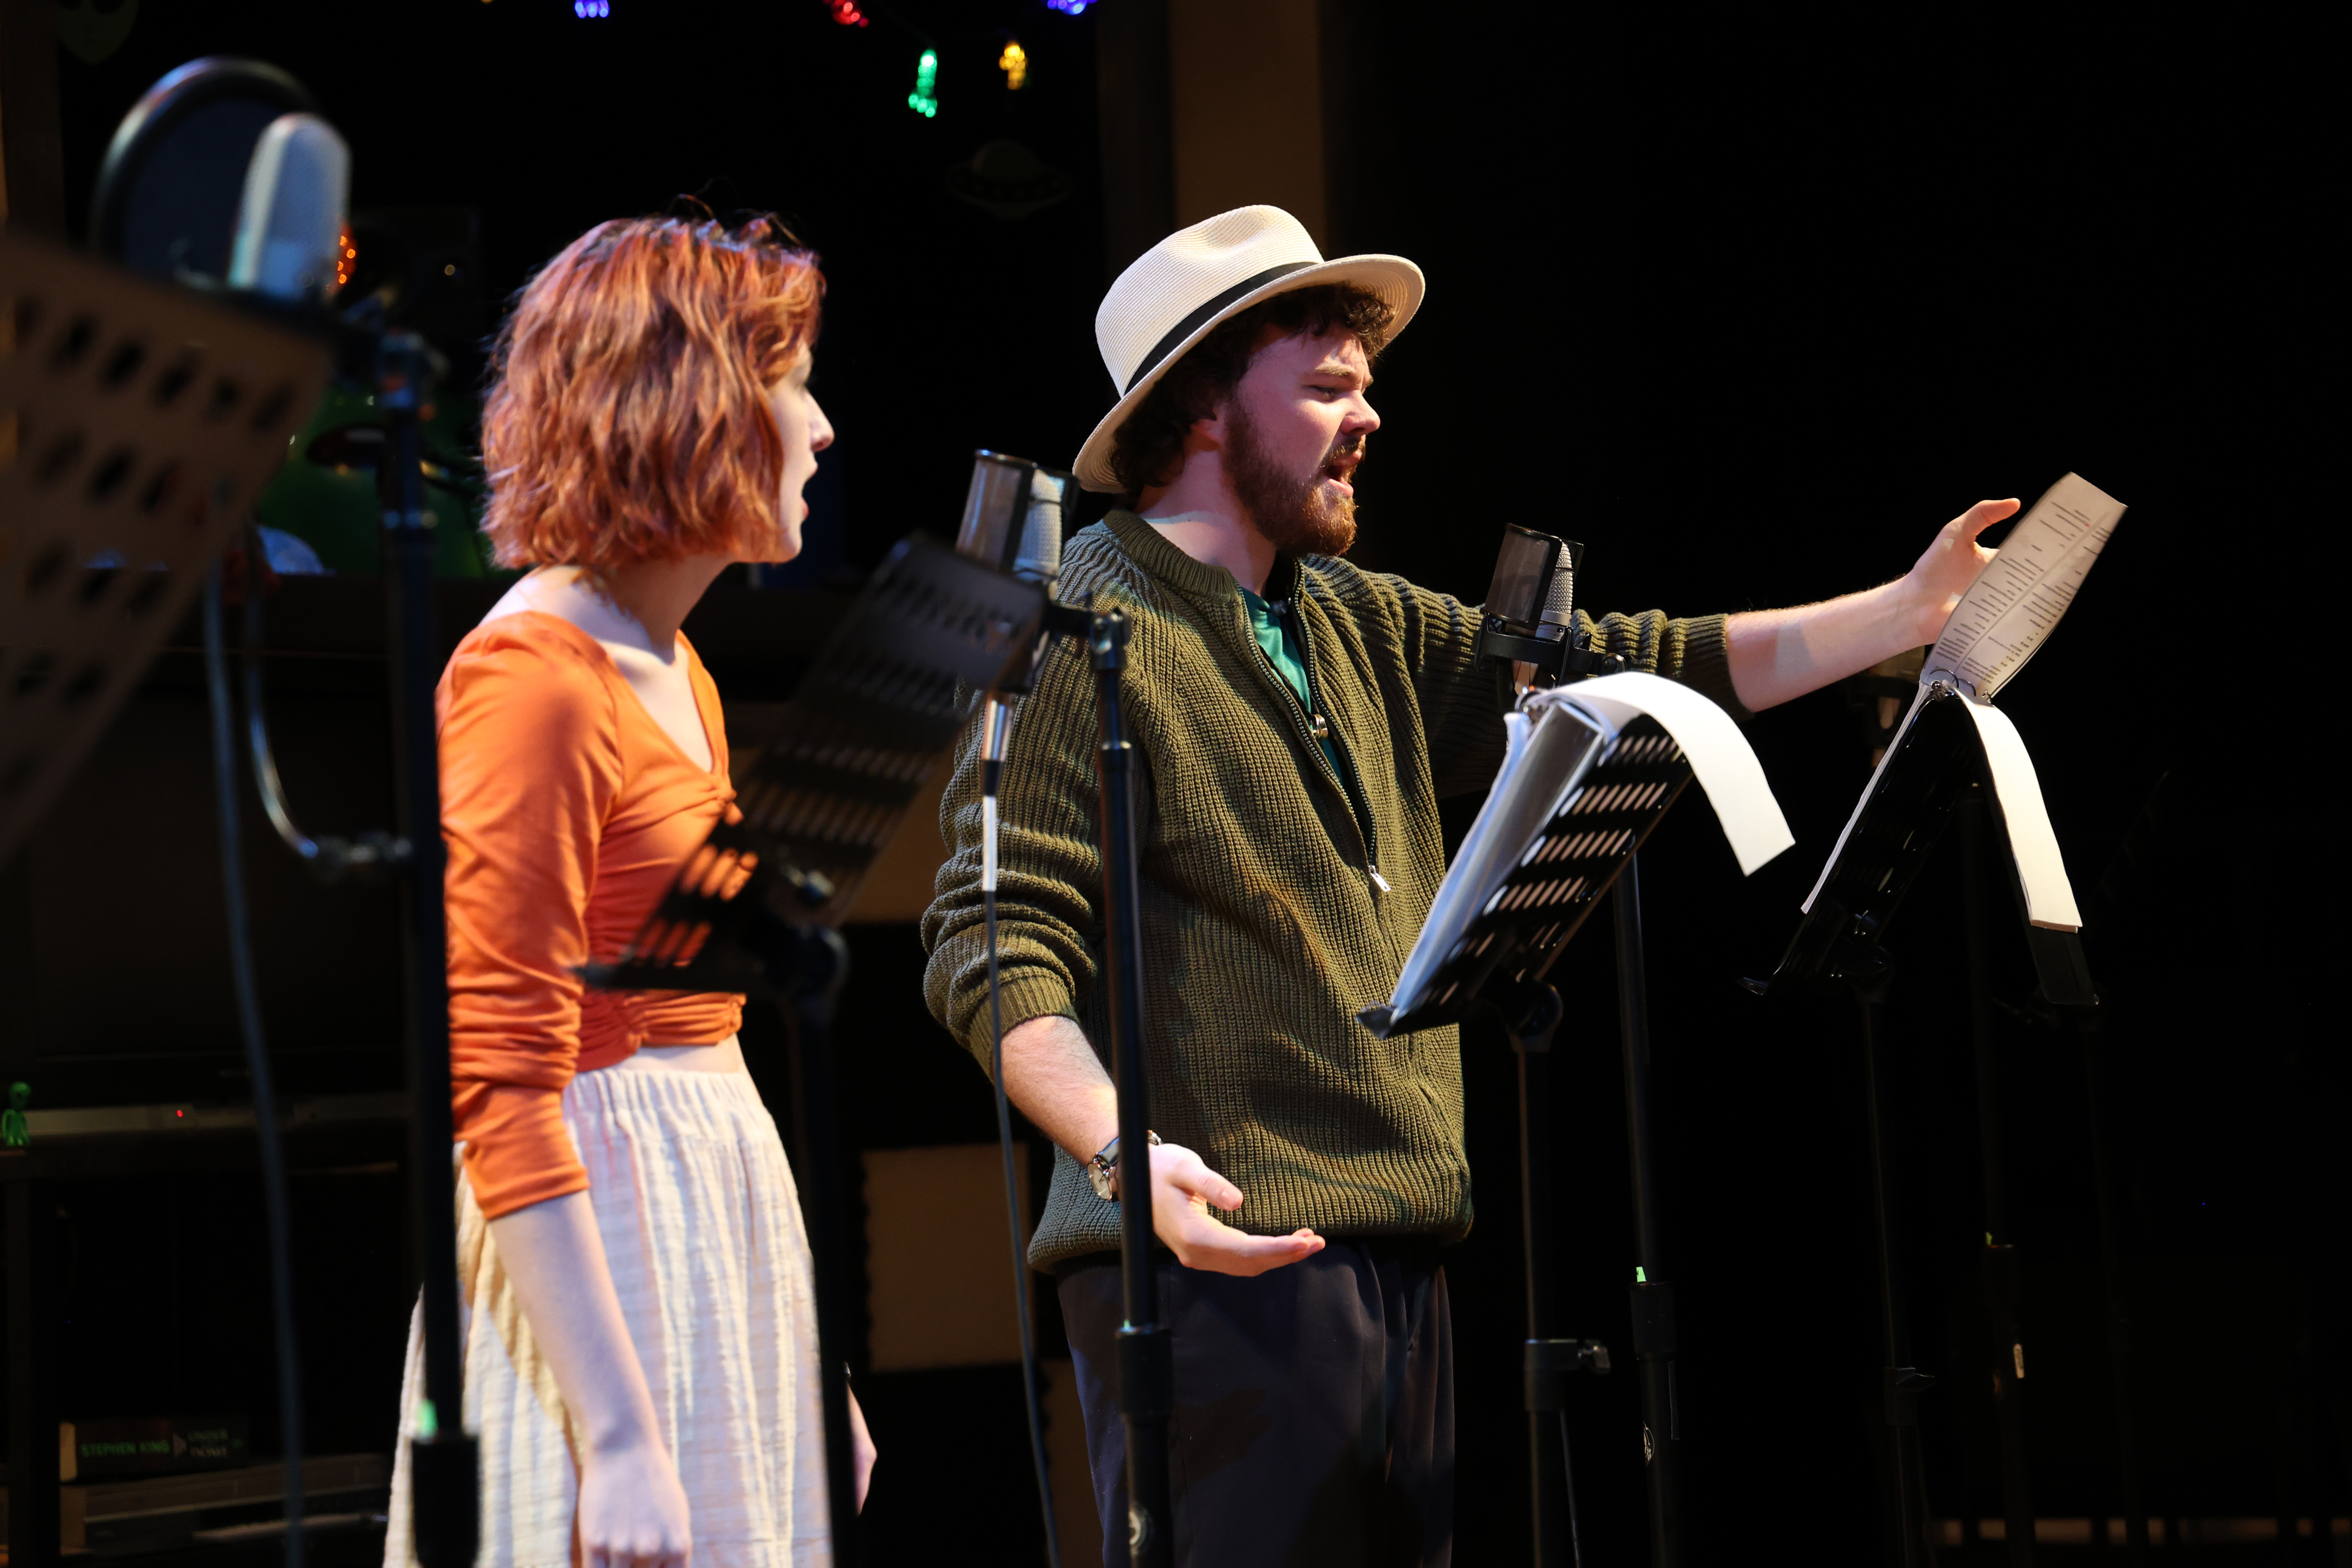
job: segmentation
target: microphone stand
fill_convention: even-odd
[[[1622,1061],[1635,1237],[1634,1281],[1631,1287],[1631,1321],[1642,1394],[1652,1563],[1658,1568],[1672,1568],[1683,1560],[1675,1316],[1672,1287],[1662,1279],[1643,938],[1636,856],[1629,856],[1612,890]],[[1556,1535],[1548,1526],[1541,1453],[1544,1413],[1559,1411],[1572,1561],[1581,1560],[1562,1384],[1570,1371],[1609,1372],[1608,1352],[1595,1342],[1548,1338],[1550,1294],[1550,1172],[1547,1080],[1536,1053],[1548,1050],[1550,1028],[1541,1018],[1557,1020],[1558,993],[1546,985],[1539,995],[1503,995],[1502,1005],[1523,1016],[1506,1024],[1518,1062],[1525,1264],[1528,1287],[1528,1333],[1524,1351],[1529,1427],[1533,1552],[1539,1568],[1556,1554]],[[1523,689],[1622,671],[1625,661],[1590,646],[1573,626],[1571,574],[1582,565],[1582,545],[1509,526],[1478,638],[1481,658],[1522,665],[1514,682]]]
[[[1651,1061],[1646,994],[1646,972],[1637,857],[1631,857],[1613,890],[1621,1030],[1636,1243],[1635,1279],[1631,1289],[1632,1326],[1643,1412],[1643,1449],[1648,1486],[1653,1563],[1664,1568],[1682,1562],[1679,1412],[1675,1373],[1676,1343],[1675,1303],[1672,1286],[1658,1277],[1662,1269],[1654,1136],[1651,1122]]]
[[[423,1568],[470,1568],[478,1544],[478,1469],[475,1441],[463,1425],[464,1354],[459,1322],[446,959],[445,863],[438,793],[433,517],[425,510],[420,426],[434,351],[413,331],[386,331],[379,350],[379,405],[386,422],[387,458],[379,474],[382,491],[398,836],[404,843],[402,900],[412,1111],[411,1140],[412,1196],[421,1266],[425,1391],[410,1434],[415,1551]]]
[[[1102,914],[1110,1054],[1118,1106],[1123,1322],[1118,1334],[1119,1401],[1126,1438],[1129,1561],[1134,1568],[1168,1568],[1172,1562],[1173,1519],[1167,1432],[1173,1407],[1172,1342],[1160,1314],[1150,1194],[1150,1101],[1143,1048],[1139,858],[1140,839],[1134,798],[1138,757],[1118,701],[1131,625],[1121,612],[1061,605],[1049,595],[1042,626],[1045,636],[1080,639],[1095,675],[1098,717],[1097,753],[1099,841],[1104,879]],[[982,719],[996,755],[987,769],[983,805],[986,865],[994,866],[995,781],[1001,773],[1003,727],[988,713]],[[1144,1202],[1125,1201],[1139,1192]]]

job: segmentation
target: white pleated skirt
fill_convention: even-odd
[[[562,1115],[590,1178],[590,1197],[625,1319],[689,1504],[694,1568],[819,1568],[831,1563],[811,1258],[792,1174],[773,1121],[742,1073],[609,1069],[579,1074],[562,1095]],[[460,1166],[457,1197],[466,1357],[465,1424],[478,1436],[481,1468],[481,1568],[565,1568],[575,1562],[573,1526],[579,1475],[573,1437],[551,1371],[533,1344]],[[424,1393],[421,1312],[412,1320],[386,1550],[387,1568],[413,1563],[407,1433]]]

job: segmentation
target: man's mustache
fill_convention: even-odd
[[[1334,444],[1321,467],[1326,468],[1343,463],[1352,466],[1360,464],[1366,451],[1366,435],[1360,433]]]

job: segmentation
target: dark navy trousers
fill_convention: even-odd
[[[1336,1238],[1312,1258],[1247,1279],[1186,1269],[1163,1254],[1159,1268],[1162,1319],[1172,1332],[1176,1399],[1171,1435],[1176,1568],[1449,1568],[1451,1554],[1454,1450],[1451,1334],[1444,1279],[1435,1247],[1416,1241]],[[1108,1568],[1127,1564],[1126,1444],[1118,1404],[1117,1333],[1123,1318],[1117,1254],[1074,1258],[1057,1269],[1060,1299],[1072,1347]]]

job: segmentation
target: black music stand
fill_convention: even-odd
[[[845,1362],[853,1303],[845,1295],[844,1208],[831,1047],[834,1004],[846,973],[847,952],[835,929],[863,878],[950,749],[975,692],[984,692],[1034,644],[1045,592],[916,536],[899,544],[869,582],[813,669],[769,728],[737,787],[741,820],[717,826],[623,955],[581,970],[589,985],[614,990],[744,991],[776,998],[789,1010],[794,1129],[801,1192],[814,1256],[834,1558],[847,1568],[860,1562]]]
[[[325,385],[330,356],[323,342],[13,230],[0,227],[0,864],[20,846],[98,741],[200,588]],[[11,1491],[9,1558],[21,1565],[55,1562],[59,1549],[58,1448],[42,1395],[56,1385],[28,1318],[11,1332]],[[273,1300],[283,1382],[292,1363],[281,1150],[265,1057],[248,1056],[273,1245]],[[11,1186],[11,1254],[20,1270],[31,1269],[30,1235],[41,1205],[26,1182]],[[298,1423],[287,1421],[289,1558],[301,1552]]]
[[[1524,1246],[1527,1256],[1528,1328],[1524,1352],[1531,1458],[1539,1453],[1545,1415],[1557,1415],[1566,1454],[1565,1377],[1575,1370],[1609,1371],[1608,1352],[1594,1342],[1553,1338],[1552,1226],[1546,1058],[1563,1005],[1545,978],[1606,893],[1614,889],[1621,1026],[1635,1212],[1637,1279],[1632,1288],[1632,1319],[1642,1386],[1654,1563],[1662,1568],[1680,1563],[1679,1430],[1673,1292],[1663,1278],[1650,1109],[1650,1059],[1636,854],[1693,779],[1692,764],[1658,721],[1643,715],[1626,724],[1544,826],[1481,914],[1472,921],[1412,1010],[1399,1017],[1384,1005],[1359,1016],[1377,1037],[1460,1022],[1475,1010],[1502,1019],[1517,1058]],[[1546,1561],[1544,1481],[1538,1465],[1530,1473],[1535,1562]],[[1571,1543],[1576,1531],[1573,1473],[1568,1477]]]
[[[1884,764],[1772,977],[1744,982],[1759,996],[1841,984],[1853,993],[1860,1018],[1867,1108],[1885,1358],[1883,1393],[1903,1563],[1916,1568],[1927,1560],[1925,1479],[1918,1443],[1916,1399],[1936,1383],[1910,1363],[1905,1319],[1899,1308],[1887,1209],[1884,1097],[1877,1045],[1895,964],[1881,946],[1886,929],[1948,822],[1969,791],[1977,790],[2003,845],[2011,843],[1998,791],[1991,786],[1979,731],[1962,705],[1970,700],[1940,681],[1931,686]],[[2076,931],[2033,925],[2026,917],[2027,897],[2013,855],[2004,858],[2044,1001],[2062,1009],[2095,1007],[2096,1000]]]

